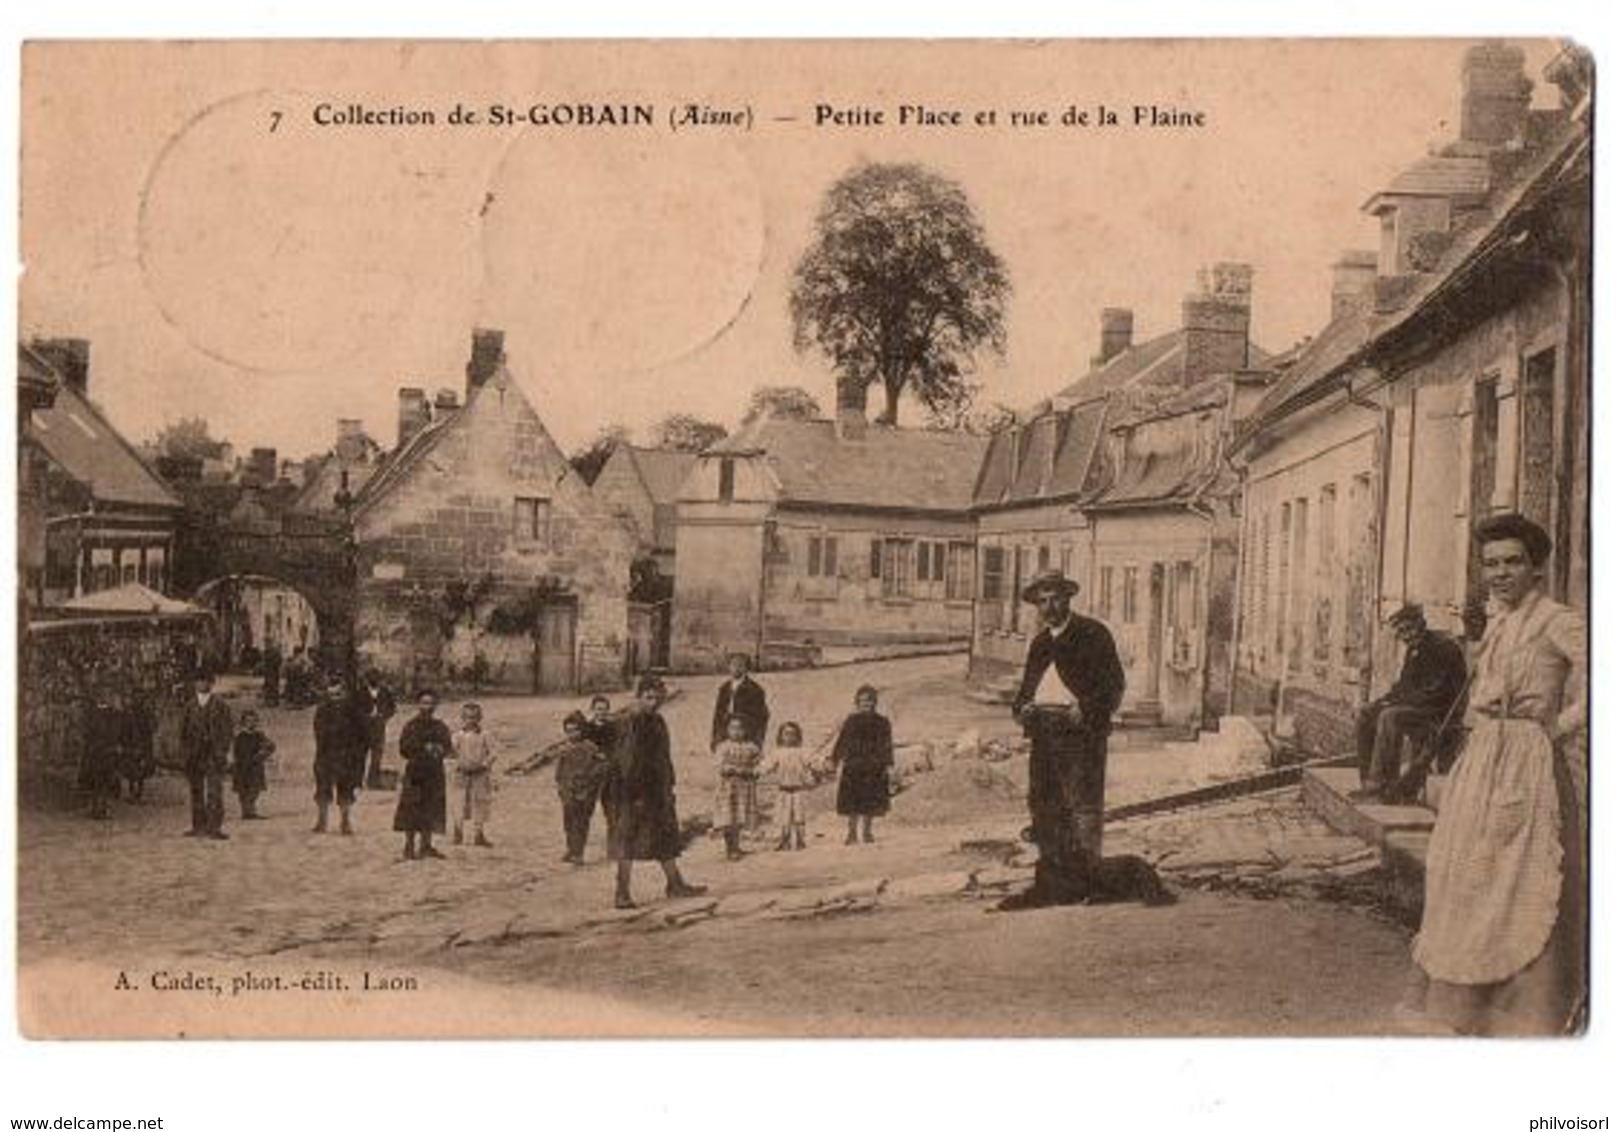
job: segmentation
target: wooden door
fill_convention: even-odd
[[[570,691],[575,689],[575,645],[577,614],[577,606],[572,603],[547,604],[541,608],[538,634],[540,690],[544,692]]]

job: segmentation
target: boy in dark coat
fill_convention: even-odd
[[[666,688],[657,676],[643,676],[638,685],[635,709],[625,720],[615,753],[614,808],[616,819],[611,839],[611,854],[617,861],[615,908],[635,908],[631,899],[630,882],[632,863],[637,860],[658,860],[666,877],[666,894],[672,898],[702,895],[707,887],[686,883],[676,861],[682,846],[674,792],[675,779],[668,728],[658,711]]]
[[[314,770],[317,819],[311,832],[322,833],[327,831],[330,806],[335,800],[340,812],[340,834],[352,835],[351,813],[365,758],[364,733],[354,705],[341,681],[333,681],[327,690],[325,699],[317,706],[313,720],[315,744]]]
[[[243,713],[240,729],[233,742],[231,775],[233,791],[237,794],[243,820],[258,820],[262,818],[256,808],[256,801],[266,788],[265,763],[275,749],[275,745],[260,729],[260,721],[256,712],[250,710]]]
[[[442,859],[444,855],[432,845],[432,834],[445,832],[447,822],[447,789],[444,763],[453,746],[453,740],[447,724],[434,717],[438,698],[432,690],[422,690],[417,697],[418,713],[404,725],[400,738],[400,752],[405,764],[393,828],[405,834],[403,855],[406,860],[433,858]]]
[[[741,717],[744,722],[744,739],[762,749],[765,742],[770,718],[765,691],[750,675],[751,658],[745,653],[733,653],[728,660],[730,679],[721,685],[717,692],[711,732],[711,751],[728,738],[728,722],[733,715]]]

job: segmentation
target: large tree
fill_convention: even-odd
[[[186,417],[166,424],[160,429],[155,438],[155,445],[160,455],[169,457],[210,459],[219,456],[223,442],[214,439],[210,434],[208,422],[202,417]]]
[[[741,422],[744,426],[762,418],[782,418],[800,420],[816,419],[822,415],[822,409],[815,397],[801,387],[781,385],[757,386],[750,397],[748,408]]]
[[[817,219],[815,240],[796,267],[790,306],[797,350],[820,349],[838,375],[841,390],[860,391],[881,382],[887,399],[880,421],[897,424],[899,398],[908,389],[937,418],[959,413],[971,400],[975,388],[967,381],[981,348],[1005,354],[1004,303],[1011,289],[1004,265],[991,246],[963,190],[954,183],[915,164],[868,163],[857,166],[831,187]]]
[[[727,432],[723,425],[684,413],[673,413],[662,418],[652,429],[653,447],[690,452],[700,452],[725,437]]]

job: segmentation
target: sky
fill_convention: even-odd
[[[179,417],[200,416],[241,451],[263,444],[295,458],[329,448],[339,418],[359,418],[384,445],[393,442],[399,386],[460,389],[473,327],[503,328],[510,368],[561,445],[571,450],[610,423],[641,431],[668,412],[691,412],[734,426],[758,384],[801,384],[830,408],[833,379],[821,358],[794,353],[786,297],[825,189],[861,160],[919,162],[962,185],[1011,277],[1007,354],[979,366],[980,404],[1031,405],[1081,374],[1097,349],[1101,307],[1132,308],[1138,341],[1173,328],[1199,268],[1220,260],[1254,266],[1253,338],[1274,352],[1316,331],[1328,316],[1329,266],[1343,249],[1376,247],[1376,222],[1360,210],[1368,196],[1456,129],[1464,40],[1165,41],[958,43],[306,43],[28,44],[23,69],[21,333],[91,339],[91,397],[137,442]],[[449,125],[450,107],[652,103],[654,129]],[[433,127],[316,126],[318,106],[433,110]],[[752,112],[751,126],[669,130],[668,110],[688,104]],[[1204,114],[1203,128],[1129,126],[1135,104]],[[961,126],[895,124],[900,105],[963,111]],[[1538,74],[1558,45],[1525,42],[1537,106],[1556,103]],[[1062,126],[1063,110],[1119,109],[1118,128]],[[883,126],[813,123],[820,104],[854,120],[882,110]],[[1048,111],[1049,125],[1011,125],[1017,111]],[[994,126],[974,125],[975,112],[993,109]]]

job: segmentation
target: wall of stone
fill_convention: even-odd
[[[775,512],[773,534],[766,555],[766,604],[765,637],[767,646],[863,646],[958,643],[965,648],[970,637],[975,570],[971,521],[916,515],[877,516],[795,508]],[[880,564],[882,555],[898,556],[908,577],[890,588],[904,591],[886,594]],[[964,576],[956,581],[958,598],[949,597],[950,548],[953,544]],[[873,575],[873,541],[900,540],[899,548],[879,551],[879,571]],[[933,562],[937,546],[944,546],[946,579],[934,578]],[[828,575],[823,557],[828,539],[836,542],[835,569]],[[917,545],[927,543],[928,578],[919,576]],[[810,575],[812,540],[819,540],[822,552],[816,575]]]
[[[764,526],[769,507],[761,503],[681,503],[675,554],[679,565],[675,580],[672,622],[671,667],[681,671],[719,671],[729,653],[739,650],[757,658],[760,647],[760,607],[764,546]]]
[[[206,618],[115,617],[37,622],[23,628],[20,652],[17,767],[20,796],[29,800],[61,802],[70,799],[81,754],[86,712],[97,696],[118,692],[148,713],[154,724],[174,700],[175,688],[192,674],[197,662],[207,660],[208,622]]]
[[[560,584],[578,605],[575,669],[580,687],[616,686],[622,683],[627,625],[627,596],[635,539],[624,523],[610,513],[573,472],[524,395],[502,371],[481,387],[437,440],[400,478],[373,500],[364,500],[355,517],[359,595],[356,635],[360,657],[407,683],[424,671],[436,671],[440,678],[468,668],[482,650],[488,670],[501,672],[496,686],[525,691],[530,681],[527,638],[502,639],[463,624],[447,635],[438,624],[446,586],[492,579],[494,587],[474,619],[486,619],[489,607],[538,585]],[[536,535],[527,505],[518,500],[537,500],[542,518]]]

